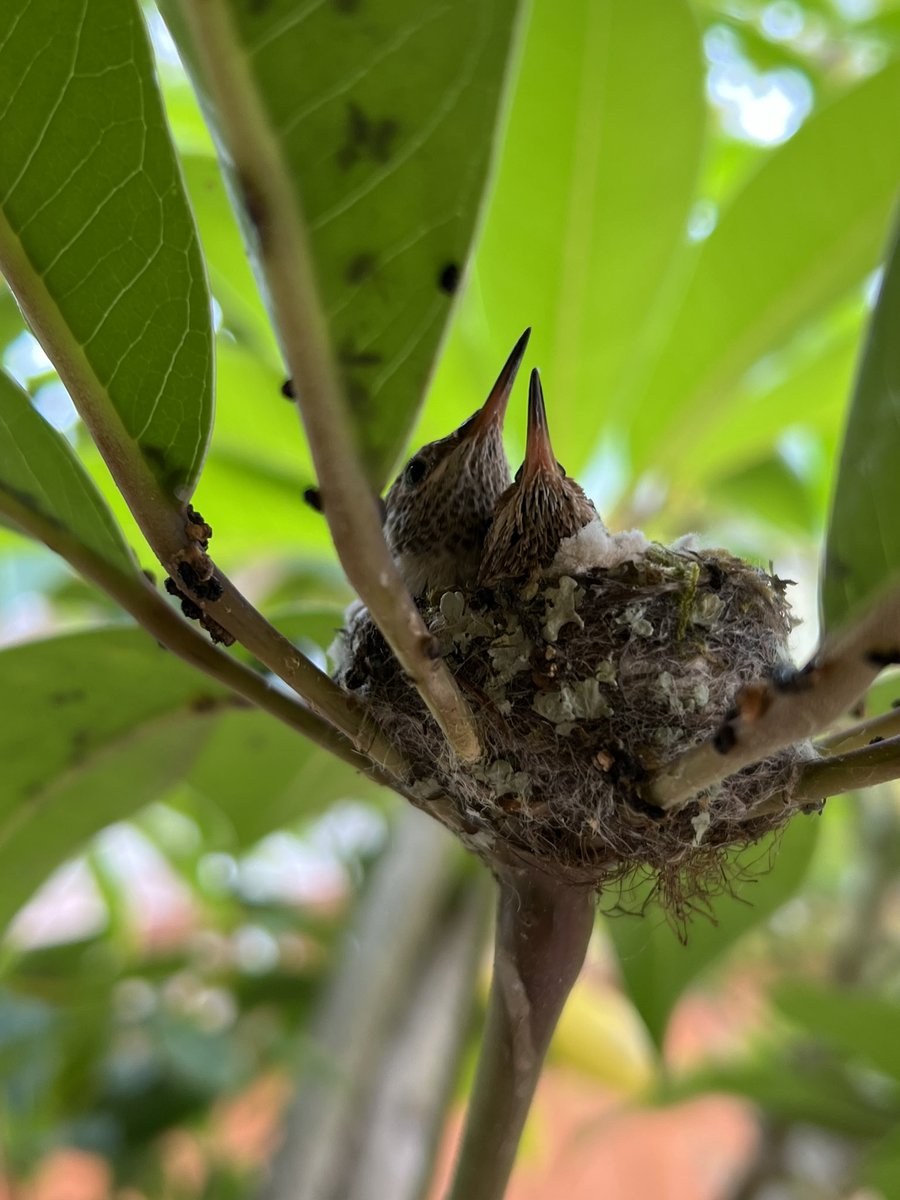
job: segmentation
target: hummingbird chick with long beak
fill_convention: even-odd
[[[602,523],[592,502],[556,459],[551,443],[539,373],[535,368],[531,374],[529,385],[527,436],[525,459],[513,483],[498,500],[484,550],[479,576],[481,584],[493,585],[501,581],[540,575],[553,564],[562,543],[593,522]]]
[[[384,531],[390,552],[413,596],[420,596],[475,583],[493,507],[510,482],[510,472],[502,441],[503,424],[509,397],[530,336],[530,328],[518,340],[483,406],[450,435],[422,447],[408,462],[386,495]]]

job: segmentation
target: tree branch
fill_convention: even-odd
[[[709,740],[683,754],[658,772],[647,785],[647,800],[665,810],[679,809],[700,793],[748,765],[761,760],[784,747],[801,741],[828,727],[854,705],[883,667],[900,658],[900,594],[892,592],[851,626],[827,640],[803,670],[785,677],[760,680],[741,689],[736,698],[735,710]]]
[[[816,742],[816,748],[827,753],[840,753],[869,745],[873,740],[886,738],[900,733],[900,709],[893,709],[887,712],[830,734]]]
[[[480,1059],[449,1200],[502,1200],[549,1043],[566,1000],[580,972],[594,924],[594,903],[590,891],[561,885],[536,870],[509,871],[500,877],[494,968]]]
[[[41,541],[62,557],[82,575],[111,597],[160,643],[183,660],[225,686],[255,706],[267,712],[384,787],[393,785],[393,781],[329,724],[285,693],[270,686],[261,675],[215,647],[176,612],[156,591],[152,584],[140,574],[125,575],[70,536],[65,529],[46,520],[5,493],[2,508],[24,531]]]
[[[167,573],[180,582],[179,566],[197,560],[198,548],[187,532],[185,513],[170,493],[166,492],[144,458],[136,441],[128,434],[106,392],[38,272],[33,267],[15,233],[0,212],[0,263],[6,278],[44,350],[50,357],[146,539]],[[401,765],[390,744],[375,729],[363,709],[264,619],[223,573],[206,560],[222,591],[216,601],[191,593],[191,598],[333,726],[391,770]]]
[[[472,713],[446,666],[432,655],[433,640],[403,582],[385,543],[375,497],[366,479],[356,447],[343,390],[338,379],[296,193],[234,33],[229,14],[221,0],[181,0],[207,85],[214,99],[248,218],[256,233],[258,254],[266,277],[272,307],[290,371],[297,382],[298,404],[324,498],[324,511],[339,558],[349,579],[459,757],[474,762],[481,753]]]

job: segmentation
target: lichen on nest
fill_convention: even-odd
[[[641,786],[650,773],[711,734],[720,725],[739,687],[785,663],[790,617],[782,581],[726,553],[651,545],[634,560],[582,574],[470,591],[450,591],[423,606],[423,617],[474,711],[485,755],[475,767],[459,764],[364,610],[357,611],[343,635],[336,678],[364,698],[386,733],[401,745],[415,773],[409,791],[488,863],[527,860],[568,881],[598,888],[641,869],[657,872],[662,893],[681,909],[693,891],[702,893],[721,878],[727,850],[752,843],[784,822],[790,811],[752,815],[779,791],[789,793],[798,767],[812,752],[808,746],[793,747],[728,779],[680,811],[664,814],[645,803]]]

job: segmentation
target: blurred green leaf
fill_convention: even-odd
[[[875,1189],[884,1200],[888,1200],[900,1194],[900,1124],[894,1128],[880,1141],[874,1145],[863,1161],[860,1176],[860,1183],[867,1189]]]
[[[459,419],[481,402],[512,343],[525,326],[535,326],[529,353],[544,373],[555,450],[570,472],[577,472],[593,449],[601,414],[613,425],[623,420],[618,408],[644,353],[645,339],[654,337],[658,303],[673,255],[683,242],[703,146],[705,119],[703,63],[698,29],[686,0],[578,0],[561,6],[553,0],[535,0],[496,185],[477,252],[477,284],[466,294],[459,324],[438,376],[439,393],[460,402]],[[525,422],[515,415],[521,446]]]
[[[283,380],[280,370],[280,356],[272,329],[249,264],[237,221],[226,192],[217,161],[212,154],[193,154],[181,155],[181,166],[198,226],[213,293],[221,306],[226,326],[241,340],[250,344],[264,361],[279,373],[278,384]]]
[[[900,173],[900,63],[894,62],[811,117],[794,137],[773,152],[725,210],[713,232],[696,250],[696,261],[679,304],[671,314],[665,342],[633,399],[634,418],[632,452],[637,469],[653,465],[665,474],[673,461],[690,453],[693,437],[723,405],[727,405],[746,372],[762,357],[783,346],[794,333],[857,284],[876,266]]]
[[[357,429],[360,450],[373,483],[380,487],[407,439],[451,306],[450,296],[466,260],[484,188],[517,7],[516,0],[461,0],[453,5],[387,0],[375,9],[351,3],[309,5],[299,10],[293,0],[228,6],[243,62],[281,151],[308,230],[320,294]],[[194,57],[177,4],[167,0],[160,6],[188,63]]]
[[[894,517],[900,498],[900,335],[900,225],[898,221],[856,384],[843,447],[828,536],[822,594],[825,621],[830,628],[836,627],[864,602],[872,600],[900,569],[900,528]]]
[[[25,330],[24,319],[12,294],[4,282],[0,279],[0,352]]]
[[[198,240],[165,122],[141,14],[135,0],[96,0],[83,6],[57,0],[35,6],[30,0],[11,0],[0,9],[0,138],[4,186],[0,198],[0,259],[19,295],[27,298],[36,328],[52,331],[58,354],[67,355],[72,376],[89,375],[93,384],[78,398],[113,459],[139,458],[170,495],[184,501],[193,489],[204,455],[212,417],[212,372],[209,300]]]
[[[0,651],[0,761],[4,762],[0,791],[0,924],[5,923],[55,866],[78,849],[86,837],[115,820],[121,819],[156,797],[185,773],[202,745],[217,703],[229,695],[221,686],[197,674],[137,630],[109,629],[30,643]]]
[[[857,1062],[863,1063],[900,1081],[900,1004],[875,994],[823,986],[799,980],[783,983],[776,987],[772,997],[779,1010],[805,1031]]]
[[[236,850],[247,848],[265,835],[303,816],[315,815],[340,799],[374,797],[379,789],[343,763],[317,748],[261,712],[223,714],[187,775],[186,782],[211,801],[226,820],[230,836],[226,848]]]
[[[681,995],[745,933],[771,915],[791,897],[805,876],[817,840],[818,824],[814,819],[798,817],[786,828],[779,845],[770,838],[752,848],[752,860],[743,855],[743,874],[734,881],[729,894],[721,895],[711,903],[712,921],[698,915],[688,927],[686,945],[679,940],[678,933],[655,902],[640,910],[650,887],[629,894],[621,906],[629,912],[612,911],[605,925],[615,947],[626,990],[641,1015],[657,1045],[661,1046],[670,1014]],[[757,874],[767,866],[772,867],[765,874]],[[601,911],[611,912],[609,907],[601,904]]]
[[[670,1102],[678,1102],[693,1096],[726,1092],[754,1102],[770,1119],[779,1122],[813,1124],[847,1135],[865,1138],[877,1137],[893,1126],[898,1116],[898,1095],[869,1094],[832,1060],[810,1057],[788,1047],[781,1050],[758,1047],[752,1057],[740,1062],[716,1064],[704,1067],[665,1089],[664,1098]]]
[[[0,513],[15,522],[20,515],[33,517],[38,523],[59,530],[125,575],[136,574],[137,566],[111,513],[94,487],[68,443],[33,407],[28,397],[4,372],[0,371]]]

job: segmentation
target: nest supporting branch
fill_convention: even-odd
[[[674,810],[751,763],[761,761],[782,748],[803,741],[833,724],[863,695],[883,667],[900,660],[900,595],[895,592],[883,598],[856,622],[828,640],[801,671],[774,675],[739,690],[732,712],[707,741],[675,758],[652,778],[647,786],[647,799],[663,810]]]
[[[301,206],[235,34],[226,5],[219,0],[184,0],[183,6],[206,84],[213,97],[247,215],[256,234],[257,251],[267,282],[272,307],[290,371],[297,382],[298,405],[322,491],[324,510],[339,557],[349,580],[461,760],[476,761],[481,753],[472,713],[448,670],[434,651],[434,645],[392,559],[383,536],[375,495],[365,475],[355,441],[343,389],[336,371],[301,214]]]
[[[479,1064],[449,1200],[502,1200],[549,1043],[564,1005],[583,964],[594,922],[594,900],[590,889],[565,886],[537,870],[506,870],[500,875],[493,978]]]

